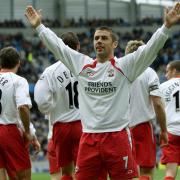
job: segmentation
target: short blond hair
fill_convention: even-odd
[[[133,52],[137,50],[140,46],[144,45],[144,42],[141,40],[132,40],[128,42],[126,47],[125,50],[125,54],[128,54]]]
[[[172,70],[175,69],[176,69],[177,72],[180,73],[180,60],[174,60],[168,63],[168,64],[171,70],[172,68]]]

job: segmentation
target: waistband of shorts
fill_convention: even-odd
[[[138,124],[128,128],[132,129],[140,125],[149,124],[151,125],[151,121],[149,120],[150,121],[143,122]]]
[[[17,124],[0,124],[0,127],[4,126],[8,127],[6,126],[12,126],[17,127]]]
[[[69,124],[80,123],[82,121],[80,120],[74,120],[76,121],[66,122],[57,121],[52,125],[63,124]]]

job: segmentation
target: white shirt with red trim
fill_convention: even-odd
[[[104,63],[100,63],[85,55],[73,50],[64,44],[62,40],[56,36],[57,35],[48,28],[41,24],[37,28],[40,37],[43,42],[55,56],[56,58],[61,60],[72,72],[78,79],[79,85],[78,87],[79,91],[79,102],[80,112],[82,119],[83,132],[93,133],[110,132],[120,131],[121,130],[128,126],[129,122],[128,118],[129,114],[129,95],[131,83],[151,64],[156,57],[158,52],[164,45],[164,44],[168,38],[168,29],[164,26],[157,30],[156,32],[148,42],[147,45],[143,45],[135,52],[127,55],[119,59],[115,60],[114,59],[108,60]]]
[[[133,83],[131,88],[130,97],[130,113],[129,117],[130,121],[130,127],[155,119],[155,114],[152,102],[150,98],[150,96],[156,96],[161,97],[161,94],[159,88],[159,79],[156,73],[152,68],[148,67]]]
[[[167,128],[168,132],[172,133],[172,134],[180,136],[180,77],[175,77],[177,78],[173,78],[165,82],[160,85],[160,89],[163,95],[164,100],[165,104],[165,108],[167,119]]]
[[[0,72],[0,124],[5,124],[3,125],[10,124],[16,124],[18,125],[21,120],[20,119],[19,114],[18,107],[24,105],[28,105],[29,107],[33,106],[31,105],[31,101],[29,93],[29,88],[28,83],[26,79],[15,74],[11,72]]]
[[[47,119],[50,120],[51,124],[53,124],[57,122],[66,122],[64,123],[80,120],[79,106],[78,99],[78,93],[77,89],[78,83],[76,79],[64,65],[64,64],[59,61],[58,62],[52,65],[45,69],[45,70],[36,84],[35,87],[34,93],[34,97],[40,111],[44,114],[45,114]]]

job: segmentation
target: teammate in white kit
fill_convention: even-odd
[[[77,89],[78,83],[71,73],[64,65],[64,64],[59,61],[58,62],[45,69],[45,70],[38,81],[35,87],[35,101],[37,102],[39,110],[46,115],[50,122],[48,140],[49,138],[48,149],[48,156],[50,168],[50,172],[52,179],[60,180],[60,166],[62,169],[62,175],[61,180],[71,180],[74,171],[73,167],[76,161],[80,138],[82,133],[82,128],[81,126],[78,99],[78,93]],[[77,37],[74,33],[70,32],[62,36],[65,43],[70,47],[78,51],[80,47],[79,41]],[[53,133],[52,131],[52,127],[53,125]]]
[[[30,123],[30,112],[29,108],[31,107],[31,100],[29,94],[29,87],[26,79],[17,75],[16,74],[20,65],[20,56],[16,50],[12,47],[7,47],[0,50],[0,64],[1,68],[0,73],[0,179],[6,179],[5,169],[7,170],[9,178],[13,178],[17,177],[18,179],[29,180],[31,179],[31,166],[28,149],[26,146],[31,139],[29,123]],[[23,121],[22,122],[24,128],[23,135],[21,133],[19,129],[18,130],[19,121]]]
[[[75,51],[66,46],[61,39],[57,37],[55,33],[41,24],[41,15],[32,6],[28,6],[26,10],[26,16],[30,23],[37,31],[42,41],[53,53],[57,59],[60,59],[72,72],[78,79],[79,101],[80,112],[82,119],[83,133],[80,141],[80,145],[78,155],[76,171],[76,180],[88,180],[97,179],[99,172],[102,168],[106,168],[109,175],[112,180],[118,180],[131,179],[137,176],[137,167],[132,155],[130,135],[128,127],[129,122],[128,118],[129,100],[129,89],[132,83],[153,61],[156,57],[158,52],[164,45],[168,37],[169,28],[179,20],[180,20],[180,3],[178,3],[170,10],[166,11],[164,25],[159,29],[155,33],[145,46],[140,47],[137,51],[117,60],[114,59],[114,50],[117,46],[118,42],[116,37],[110,28],[103,27],[96,30],[94,36],[94,47],[97,55],[96,60]]]
[[[133,83],[131,87],[130,98],[130,115],[129,115],[131,131],[132,132],[135,148],[135,153],[136,161],[140,169],[140,175],[139,180],[149,180],[153,179],[153,171],[156,164],[156,142],[154,134],[152,125],[152,121],[156,118],[159,123],[161,129],[160,136],[160,142],[163,142],[163,145],[166,145],[168,142],[167,135],[166,120],[166,116],[163,103],[161,99],[161,94],[159,88],[159,79],[156,73],[152,68],[148,67]],[[144,45],[143,41],[133,40],[134,41],[129,41],[126,47],[125,54],[133,53],[135,51],[141,46]]]
[[[165,102],[165,109],[167,117],[167,126],[169,142],[168,141],[168,146],[162,147],[162,151],[161,162],[162,164],[166,164],[166,172],[164,180],[175,180],[177,173],[178,169],[178,165],[180,165],[180,60],[170,62],[167,66],[166,71],[166,77],[168,80],[160,85],[160,90],[162,91]]]

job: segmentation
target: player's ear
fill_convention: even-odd
[[[118,41],[114,41],[113,43],[113,47],[114,49],[117,48],[118,44]]]
[[[172,68],[172,73],[174,77],[176,76],[177,72],[176,68],[174,68],[173,70]]]

